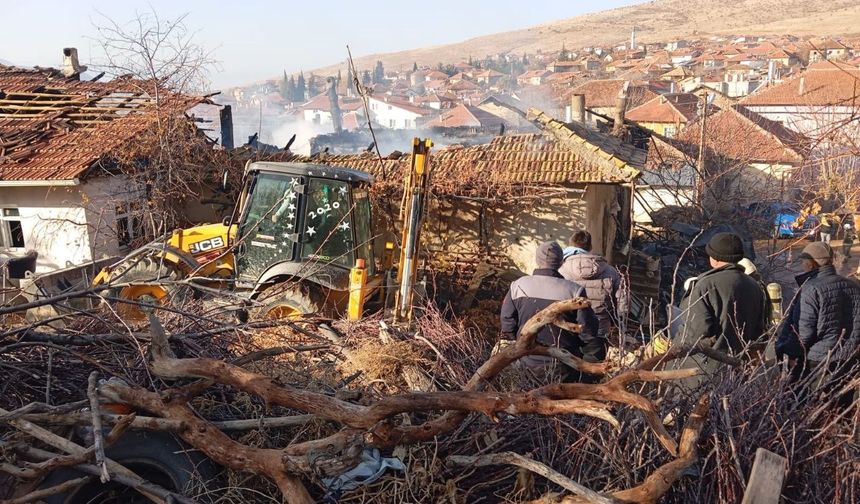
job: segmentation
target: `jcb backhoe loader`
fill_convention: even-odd
[[[103,287],[108,299],[122,299],[117,308],[125,317],[143,319],[149,305],[175,303],[196,292],[223,292],[247,301],[248,309],[240,312],[253,318],[284,318],[316,313],[360,318],[365,302],[383,302],[384,271],[393,263],[393,244],[385,243],[385,257],[376,262],[369,190],[374,178],[365,172],[319,164],[255,162],[247,164],[236,212],[220,224],[209,224],[173,232],[166,240],[154,242],[133,252],[120,261],[103,269],[93,280],[93,287]],[[396,288],[397,302],[405,307],[398,312],[410,317],[403,299],[411,303],[411,287],[414,283],[418,241],[429,184],[429,161],[430,141],[414,139],[412,170],[407,174],[401,219],[406,246],[401,253],[397,281],[408,286]]]

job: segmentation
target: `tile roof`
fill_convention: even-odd
[[[769,120],[741,105],[735,105],[708,117],[706,124],[706,143],[709,149],[725,157],[744,162],[762,162],[798,165],[803,162],[805,150],[808,140],[801,135],[786,128],[777,122]],[[678,133],[677,140],[685,144],[697,146],[699,142],[700,129],[697,121]]]
[[[0,65],[0,180],[68,180],[78,178],[97,161],[129,141],[152,125],[155,120],[156,98],[144,90],[153,83],[127,78],[121,78],[106,82],[91,82],[65,78],[59,71],[52,69],[25,69]],[[182,115],[193,106],[207,101],[203,98],[179,95],[162,89],[158,110],[166,114]]]
[[[835,62],[824,62],[811,66],[804,72],[786,79],[780,83],[766,87],[742,100],[743,105],[783,105],[806,106],[841,105],[857,107],[860,103],[860,68]],[[801,83],[803,81],[803,93],[801,94]]]
[[[637,122],[672,123],[686,123],[695,118],[698,112],[699,97],[691,93],[670,93],[656,97],[641,105],[630,110],[626,114],[626,119]]]
[[[570,90],[567,94],[567,98],[573,94],[585,94],[585,107],[594,108],[599,108],[614,107],[616,99],[623,86],[625,81],[621,79],[605,79],[601,80],[594,80],[588,81]],[[635,107],[657,96],[658,93],[648,86],[639,85],[631,83],[628,92],[628,107]]]
[[[433,189],[438,194],[494,197],[522,190],[527,186],[559,185],[577,183],[628,183],[639,176],[639,168],[645,164],[645,151],[624,144],[614,137],[576,126],[567,125],[549,118],[539,111],[531,109],[531,113],[545,130],[537,133],[497,136],[488,143],[472,146],[452,145],[433,150]],[[396,190],[402,186],[402,174],[410,167],[411,155],[394,154],[382,160],[387,178],[380,180],[382,173],[379,158],[371,153],[343,155],[326,155],[314,158],[286,152],[277,160],[320,163],[332,166],[351,168],[375,174],[378,188]]]
[[[505,123],[504,119],[494,115],[477,107],[463,104],[460,104],[455,107],[445,111],[437,117],[430,121],[424,124],[424,128],[443,127],[468,127],[488,129],[498,129],[501,124]]]

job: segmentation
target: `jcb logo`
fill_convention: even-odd
[[[196,242],[191,244],[189,250],[193,254],[195,254],[223,247],[225,245],[223,238],[219,236],[209,239]]]

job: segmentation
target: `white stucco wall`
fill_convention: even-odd
[[[641,224],[652,224],[651,213],[655,212],[663,208],[671,206],[686,206],[690,204],[695,196],[693,187],[685,188],[668,188],[656,186],[646,186],[644,187],[637,187],[633,205],[634,222]]]
[[[24,249],[0,249],[0,253],[19,255],[28,250],[38,251],[37,272],[41,273],[106,257],[120,255],[124,250],[117,242],[115,207],[118,203],[135,199],[138,195],[123,176],[94,178],[75,186],[45,187],[0,187],[0,208],[15,208],[19,212],[25,245]]]
[[[5,253],[20,254],[27,250],[36,250],[39,254],[37,264],[37,272],[48,271],[91,260],[91,252],[85,212],[82,203],[80,188],[76,186],[67,187],[0,187],[0,208],[18,208],[25,242],[25,249],[2,249]]]

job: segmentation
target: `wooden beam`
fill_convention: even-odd
[[[788,468],[787,459],[763,448],[757,448],[755,457],[743,498],[742,504],[778,504],[785,476]]]

